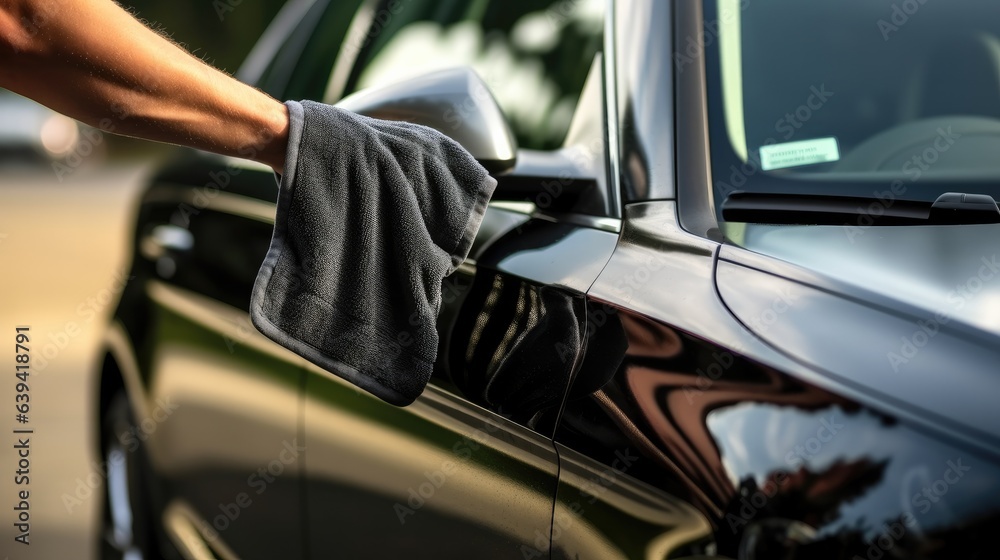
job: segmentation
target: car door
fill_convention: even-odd
[[[177,543],[202,542],[218,556],[249,559],[298,558],[304,557],[304,525],[301,485],[304,445],[300,430],[305,361],[256,333],[247,313],[253,282],[269,245],[273,226],[277,185],[272,171],[266,167],[230,158],[187,152],[155,176],[142,201],[138,221],[135,267],[147,306],[124,300],[118,315],[134,337],[148,342],[136,349],[145,379],[147,409],[158,422],[142,424],[133,441],[146,445],[154,471],[166,481],[163,525]],[[293,2],[277,19],[248,63],[250,78],[277,97],[321,97],[325,82],[308,78],[330,73],[346,28],[350,15],[360,2]],[[267,66],[253,70],[254,58],[269,57]],[[315,31],[316,22],[325,23],[322,33]]]
[[[206,204],[198,204],[195,198],[204,192],[159,181],[146,195],[139,235],[143,290],[150,304],[145,318],[149,343],[138,353],[146,374],[147,406],[158,423],[143,424],[135,444],[144,441],[155,471],[167,481],[168,498],[163,521],[169,534],[181,536],[187,527],[200,533],[201,539],[222,556],[229,551],[241,558],[268,558],[302,553],[298,479],[302,445],[297,433],[303,360],[273,345],[254,331],[246,313],[256,265],[264,257],[270,237],[269,204],[231,193],[218,193]]]
[[[547,558],[559,462],[551,439],[562,400],[586,341],[586,306],[583,294],[602,269],[619,238],[604,178],[605,147],[600,56],[600,10],[596,27],[587,12],[550,12],[557,4],[436,2],[379,3],[361,17],[373,24],[359,35],[357,62],[348,72],[334,70],[326,102],[362,87],[380,85],[446,66],[471,65],[482,74],[510,118],[522,147],[518,168],[499,179],[501,196],[494,197],[466,263],[442,284],[443,303],[438,323],[441,343],[435,372],[425,393],[406,409],[390,406],[317,368],[307,367],[305,404],[307,533],[311,558],[380,558],[415,555],[442,558]],[[551,25],[566,42],[551,59],[529,55],[514,42],[514,29],[533,24]],[[523,64],[509,69],[525,89],[499,94],[497,56],[508,62],[524,55]],[[560,78],[546,78],[547,63]],[[559,105],[570,114],[552,118]],[[339,91],[335,80],[347,77]],[[530,111],[534,101],[542,111]]]

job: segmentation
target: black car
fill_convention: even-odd
[[[270,241],[278,186],[269,170],[231,159],[192,153],[157,173],[140,200],[131,278],[107,337],[100,388],[101,449],[109,465],[103,546],[105,557],[573,559],[660,558],[996,558],[991,531],[1000,521],[1000,265],[996,256],[1000,219],[1000,7],[991,2],[730,0],[370,1],[299,0],[283,9],[239,74],[278,98],[339,102],[356,111],[431,125],[456,138],[492,170],[500,183],[468,260],[443,283],[436,374],[418,401],[405,408],[391,406],[272,343],[251,326],[247,312],[253,281]]]

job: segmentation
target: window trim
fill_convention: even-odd
[[[274,60],[281,48],[300,24],[314,4],[319,1],[327,3],[331,0],[291,0],[285,5],[258,39],[234,76],[245,83],[258,86],[263,74]]]
[[[344,37],[344,41],[336,58],[321,101],[330,104],[335,103],[341,99],[345,94],[348,84],[360,57],[370,46],[370,40],[358,47],[350,47],[349,42],[353,41],[355,37],[367,37],[369,33],[376,14],[381,10],[386,9],[391,0],[365,0],[355,14]]]

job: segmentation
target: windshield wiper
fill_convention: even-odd
[[[872,225],[947,225],[1000,223],[1000,211],[995,200],[990,195],[945,192],[933,202],[829,195],[755,193],[751,192],[734,192],[724,202],[722,208],[723,220],[731,222],[801,225],[854,225],[861,216]]]

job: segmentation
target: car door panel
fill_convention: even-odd
[[[774,367],[731,347],[676,329],[663,320],[654,320],[620,308],[616,310],[630,341],[623,362],[608,382],[588,395],[574,395],[567,404],[557,437],[562,465],[553,532],[553,558],[656,558],[691,555],[722,555],[764,558],[867,557],[895,548],[902,557],[934,557],[933,546],[950,551],[942,557],[972,557],[988,543],[988,526],[998,518],[995,504],[982,496],[997,493],[998,473],[991,459],[933,436],[909,422],[803,380],[795,369]],[[681,526],[646,524],[637,530],[633,518],[649,514],[645,503],[621,497],[637,482],[650,487],[642,496],[656,500],[658,510],[682,500],[701,531],[688,532]],[[595,538],[614,552],[609,557],[580,546]],[[580,462],[591,477],[581,484],[572,464]],[[619,512],[607,513],[605,501],[618,506]],[[977,523],[958,523],[959,519],[977,519]]]
[[[197,527],[211,546],[218,538],[242,558],[298,557],[302,550],[299,477],[301,446],[297,434],[302,368],[295,356],[260,350],[246,341],[248,331],[240,327],[247,318],[236,310],[221,313],[208,301],[193,294],[152,282],[148,288],[156,307],[153,312],[158,343],[152,351],[151,378],[148,395],[151,406],[170,407],[170,415],[155,428],[148,442],[155,469],[167,480],[172,496],[188,506],[203,522]],[[227,343],[239,340],[231,355]]]
[[[527,204],[512,200],[491,204],[467,261],[442,285],[442,305],[437,324],[440,337],[438,360],[429,387],[413,405],[399,410],[359,391],[326,372],[309,367],[304,415],[307,444],[308,546],[312,557],[381,558],[414,554],[447,558],[521,558],[526,551],[538,550],[547,556],[558,463],[551,437],[561,403],[586,341],[586,307],[583,294],[610,256],[617,233],[603,230],[584,219],[569,225],[564,218],[537,214],[531,195]],[[440,49],[453,29],[475,29],[497,47],[506,48],[507,36],[522,17],[543,15],[548,4],[513,7],[496,1],[476,5],[420,1],[401,10],[392,1],[374,4],[371,40],[361,43],[353,67],[337,69],[346,79],[344,93],[444,66],[469,64],[493,78],[488,57],[451,48],[401,64],[416,53]],[[581,25],[559,26],[558,35],[571,37],[575,46],[562,45],[545,58],[521,55],[532,74],[555,61],[565,61],[530,82],[545,94],[531,101],[526,115],[512,120],[524,148],[558,148],[569,129],[570,119],[543,119],[536,109],[554,103],[573,108],[599,45],[600,24],[591,26],[594,12],[567,5],[565,20],[581,19]],[[550,167],[525,166],[498,180],[518,183],[522,193],[557,196],[550,190],[572,174],[564,158]],[[595,159],[604,162],[602,138],[588,145]],[[517,105],[528,97],[499,95]],[[600,105],[586,109],[600,115]],[[471,50],[485,50],[485,42]]]
[[[997,511],[979,490],[995,487],[999,478],[990,459],[969,448],[960,449],[909,421],[870,404],[872,400],[776,352],[743,327],[721,303],[713,278],[716,265],[711,243],[677,228],[674,202],[652,202],[627,207],[622,243],[588,295],[588,306],[600,307],[607,325],[620,327],[627,342],[619,360],[606,359],[607,344],[590,344],[566,404],[556,437],[562,465],[556,509],[570,516],[565,538],[555,539],[557,524],[553,526],[553,558],[607,558],[577,545],[595,537],[621,557],[638,558],[695,555],[768,558],[876,557],[893,548],[903,557],[932,557],[935,546],[949,549],[948,557],[965,557],[984,546]],[[691,527],[710,527],[710,532],[688,532],[665,523],[642,534],[631,523],[644,510],[644,504],[620,498],[636,482],[656,489],[645,494],[667,507],[673,500],[685,501],[702,519]],[[956,484],[933,503],[925,492],[944,475]],[[588,473],[600,472],[581,493],[577,463]],[[624,513],[611,516],[596,506],[606,500],[619,505]],[[963,488],[956,477],[960,470],[978,475]],[[636,278],[643,265],[645,282],[629,286],[628,274]],[[956,524],[958,519],[977,519],[978,525]],[[598,358],[604,366],[592,369],[586,364]]]
[[[560,458],[560,480],[553,517],[551,558],[561,560],[598,558],[603,560],[648,558],[653,559],[675,558],[697,550],[697,544],[711,538],[711,526],[701,514],[688,503],[626,474],[640,458],[637,450],[629,445],[616,451],[610,465],[595,464],[590,458],[562,445],[557,445]]]
[[[537,217],[531,221],[521,225],[517,236],[507,239],[503,250],[485,256],[479,260],[504,273],[531,279],[541,284],[581,294],[586,292],[606,264],[618,241],[618,233],[614,231],[582,226],[555,218]]]
[[[182,507],[209,546],[223,546],[243,558],[299,557],[303,552],[300,477],[302,447],[298,432],[304,361],[267,340],[253,329],[246,312],[252,280],[270,237],[273,207],[265,202],[229,192],[214,191],[211,196],[175,186],[162,185],[151,189],[145,198],[136,269],[150,305],[144,315],[149,344],[140,348],[149,410],[163,409],[162,420],[141,425],[137,437],[145,442],[155,471],[164,479],[169,497],[165,505]]]
[[[536,541],[536,532],[547,536],[551,513],[551,492],[555,489],[556,461],[550,440],[431,386],[415,403],[405,408],[393,407],[311,366],[307,375],[306,421],[310,558],[369,558],[406,557],[417,551],[434,558],[515,558],[521,545]]]
[[[565,257],[565,240],[591,236],[575,231],[579,228],[525,215],[513,218],[508,210],[494,209],[482,233],[490,243],[477,242],[472,253],[479,259],[467,261],[444,285],[439,327],[442,340],[437,368],[425,393],[406,409],[391,406],[310,365],[307,381],[305,412],[310,554],[315,557],[381,558],[417,549],[442,558],[516,558],[536,550],[547,555],[558,464],[551,438],[557,414],[585,341],[586,316],[583,294],[533,279],[546,263],[560,258],[596,275],[614,243],[588,244],[589,251],[576,250],[573,259]],[[517,261],[516,256],[529,254],[537,261]],[[598,232],[600,238],[616,238],[614,233]],[[515,263],[503,271],[497,263]],[[520,265],[520,276],[510,271]]]
[[[308,536],[311,557],[379,558],[414,555],[445,558],[522,558],[548,554],[559,461],[551,437],[571,377],[586,344],[586,305],[583,295],[610,257],[618,236],[612,225],[592,216],[544,214],[558,195],[562,211],[577,197],[577,181],[595,191],[599,182],[593,177],[579,178],[578,158],[551,157],[554,152],[525,152],[518,168],[501,178],[497,193],[508,192],[507,199],[491,203],[466,262],[442,285],[442,306],[437,323],[440,341],[434,374],[425,393],[406,409],[396,409],[352,388],[328,374],[310,369],[306,400]],[[491,1],[476,7],[462,3],[419,2],[396,14],[391,3],[381,3],[391,21],[378,23],[379,34],[363,48],[346,84],[347,91],[446,65],[472,64],[490,81],[489,65],[474,54],[450,50],[397,68],[389,62],[438,45],[451,29],[477,27],[503,45],[505,35],[522,16],[543,14],[547,5],[513,6]],[[578,48],[560,48],[530,68],[564,59],[568,61],[539,79],[548,91],[560,91],[560,103],[572,108],[594,59],[600,26],[565,26],[562,33],[579,37]],[[551,99],[532,100],[529,118],[514,119],[522,147],[558,148],[570,123],[540,120],[536,111]],[[600,125],[597,138],[587,138],[587,154],[596,169],[606,159]],[[592,95],[581,113],[600,119],[600,95]],[[580,16],[578,6],[567,6],[567,20]],[[516,104],[529,98],[499,96]]]
[[[195,267],[183,253],[150,254],[147,269],[154,278],[155,305],[144,322],[156,345],[143,351],[151,396],[176,398],[185,404],[174,414],[187,433],[197,433],[201,421],[217,425],[202,428],[202,436],[185,442],[179,429],[163,429],[155,446],[183,459],[177,464],[161,460],[172,494],[202,521],[199,528],[206,534],[221,514],[219,537],[240,556],[380,558],[412,555],[414,550],[445,558],[515,558],[535,549],[547,555],[558,463],[551,436],[570,379],[586,344],[586,306],[583,294],[609,257],[618,235],[590,217],[556,216],[491,207],[467,263],[443,285],[438,366],[429,388],[413,405],[402,410],[384,403],[314,366],[305,366],[253,332],[244,314],[229,314],[213,302],[246,310],[252,276],[235,263],[260,263],[266,246],[243,225],[231,227],[205,209],[227,204],[226,214],[265,224],[276,194],[272,176],[225,159],[206,158],[175,167],[159,177],[164,186],[172,185],[184,200],[172,200],[173,193],[156,194],[184,206],[183,217],[162,222],[193,234],[197,248],[216,238],[236,254],[218,250]],[[571,108],[599,42],[589,11],[578,15],[587,25],[564,26],[579,48],[561,48],[559,57],[583,61],[537,77],[549,95],[544,102]],[[275,458],[267,455],[273,444],[302,436],[304,451],[249,507],[239,507],[239,518],[226,520],[226,505]],[[452,10],[461,24],[476,12],[496,20],[483,29],[508,30],[518,21],[502,3],[469,13],[460,2]],[[533,108],[534,129],[525,129],[525,139],[556,148],[570,121],[557,120],[549,131]],[[436,3],[422,3],[396,15],[386,30],[410,19],[429,21],[440,11]],[[520,177],[522,186],[543,193],[543,183],[564,180],[557,165],[546,174]],[[195,384],[201,379],[215,387],[233,387],[206,399]],[[254,400],[271,391],[282,412]],[[387,33],[354,46],[364,51],[392,36]],[[326,71],[293,74],[319,84]],[[204,447],[213,438],[222,440],[215,452]],[[538,6],[523,6],[525,13],[541,14]],[[300,473],[306,479],[300,487],[292,483]]]

